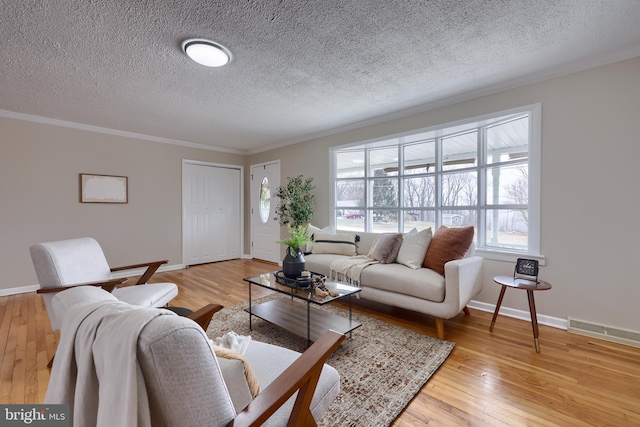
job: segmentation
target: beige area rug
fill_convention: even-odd
[[[327,363],[337,369],[341,376],[341,392],[317,425],[324,426],[376,427],[390,425],[449,355],[455,344],[410,331],[354,312],[352,319],[363,324],[353,332],[352,339],[347,339],[330,357]],[[306,340],[258,318],[253,317],[253,330],[249,331],[249,314],[243,310],[249,305],[244,303],[226,308],[215,314],[207,332],[210,338],[220,337],[231,330],[241,335],[251,335],[253,339],[302,352],[306,349]],[[328,304],[320,308],[348,318],[348,311]],[[273,295],[252,302],[256,304],[279,296]]]

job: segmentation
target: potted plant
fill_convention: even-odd
[[[301,175],[293,178],[289,178],[286,186],[278,187],[274,195],[280,199],[275,211],[281,226],[287,226],[291,237],[287,239],[279,240],[278,243],[287,245],[286,255],[283,261],[283,272],[287,278],[297,278],[305,268],[305,262],[302,247],[311,240],[307,232],[308,224],[314,214],[314,196],[310,193],[314,189],[313,178],[305,178]]]
[[[305,267],[305,261],[302,248],[311,240],[310,236],[308,234],[308,225],[290,226],[289,224],[288,229],[290,234],[289,238],[277,241],[277,243],[287,245],[286,254],[283,260],[283,272],[287,278],[296,278],[300,276]]]

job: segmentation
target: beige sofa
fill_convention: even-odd
[[[473,255],[473,244],[465,258],[447,262],[444,266],[444,276],[431,269],[422,267],[414,269],[395,262],[384,264],[374,264],[366,267],[361,273],[359,285],[362,289],[361,298],[434,316],[438,338],[444,339],[444,320],[454,317],[462,311],[468,314],[466,307],[470,300],[481,291],[483,258]],[[306,270],[330,276],[330,266],[332,262],[347,256],[333,253],[305,253]],[[358,232],[359,240],[356,244],[356,255],[367,255],[379,234],[374,233]]]

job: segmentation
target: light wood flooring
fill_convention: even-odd
[[[541,354],[535,352],[530,323],[500,316],[492,333],[488,332],[492,314],[471,309],[471,316],[460,315],[445,322],[446,339],[457,343],[451,355],[395,421],[394,426],[589,426],[640,426],[640,349],[584,337],[540,325]],[[57,337],[51,330],[42,298],[34,292],[0,298],[0,403],[43,403],[50,371],[45,367],[56,347]],[[247,285],[241,278],[274,270],[275,265],[251,260],[235,260],[204,265],[176,271],[156,274],[151,282],[170,281],[179,284],[180,294],[171,304],[196,309],[211,301],[228,306],[248,300]],[[361,301],[353,308],[358,312],[435,337],[435,323],[432,317]],[[270,291],[254,288],[254,299]]]

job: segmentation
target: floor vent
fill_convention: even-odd
[[[571,318],[568,318],[568,331],[575,333],[609,341],[640,348],[640,332],[631,331],[623,329],[607,326],[592,323]]]

